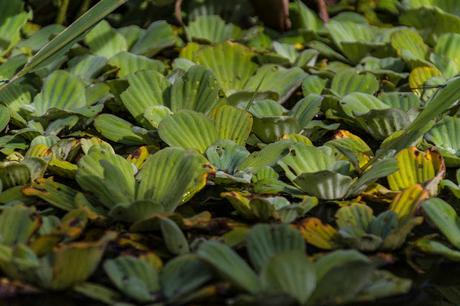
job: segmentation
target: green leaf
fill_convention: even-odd
[[[94,119],[94,125],[97,131],[106,138],[112,141],[120,143],[127,145],[137,145],[145,143],[145,139],[140,135],[134,131],[135,128],[136,127],[129,122],[123,119],[111,114],[101,114]]]
[[[21,30],[32,16],[31,12],[24,11],[24,2],[17,0],[12,0],[12,1],[0,3],[0,20],[2,20],[2,24],[0,26],[0,56],[7,52],[19,42],[21,38]]]
[[[10,120],[10,111],[6,106],[2,105],[0,105],[0,132],[4,130],[7,126]]]
[[[212,113],[212,117],[215,123],[216,128],[218,132],[219,139],[231,140],[240,145],[245,145],[250,133],[252,128],[253,120],[251,114],[244,110],[239,109],[235,107],[228,105],[224,105],[219,107]]]
[[[224,20],[220,16],[216,15],[206,15],[202,16],[199,16],[189,23],[189,24],[186,28],[186,33],[189,40],[206,41],[212,43],[216,43],[223,42],[228,39],[232,38],[232,34],[233,26],[230,24],[226,25]]]
[[[210,71],[202,66],[198,65],[194,65],[185,73],[183,77],[177,80],[172,86],[170,90],[171,110],[175,112],[182,110],[192,110],[203,113],[210,113],[218,103],[218,87],[216,79]]]
[[[185,254],[189,252],[189,246],[186,238],[181,230],[175,222],[169,219],[165,218],[160,220],[160,226],[164,241],[168,249],[172,254],[176,255],[180,255]]]
[[[108,232],[97,241],[93,242],[79,242],[67,244],[54,249],[53,253],[41,259],[43,269],[53,269],[40,275],[39,283],[44,287],[56,290],[60,290],[69,288],[81,283],[88,279],[94,272],[98,266],[101,260],[108,242],[114,239],[116,235],[114,232]],[[47,275],[51,275],[52,279],[47,279]]]
[[[455,167],[460,165],[460,118],[454,117],[446,116],[436,124],[425,136],[426,139],[435,145],[437,149],[441,154],[443,156],[447,166]]]
[[[369,74],[358,74],[356,70],[352,69],[345,69],[337,73],[333,78],[330,89],[332,93],[340,97],[343,97],[350,93],[357,92],[372,94],[376,92],[379,88],[379,84],[377,80],[373,75]]]
[[[142,200],[148,200],[162,207],[169,212],[173,211],[188,194],[192,195],[204,186],[196,186],[201,177],[206,173],[204,158],[193,151],[188,151],[178,148],[166,148],[154,154],[145,162],[138,176],[140,182],[135,199]]]
[[[136,54],[151,57],[166,48],[172,47],[176,45],[178,39],[171,26],[165,20],[161,20],[152,23],[133,46],[131,51]]]
[[[431,222],[435,225],[448,240],[450,243],[458,249],[460,248],[460,226],[459,228],[460,221],[455,210],[446,202],[438,198],[432,198],[427,200],[422,203],[422,207],[424,212],[428,217]]]
[[[272,257],[261,273],[261,280],[264,288],[281,292],[289,295],[297,300],[302,305],[308,301],[316,286],[316,276],[314,266],[303,252],[298,250],[294,250],[281,253]]]
[[[424,109],[408,127],[401,134],[387,142],[377,154],[379,157],[391,151],[392,150],[399,151],[406,147],[408,143],[412,143],[422,136],[430,126],[429,123],[438,116],[446,111],[453,106],[453,105],[460,97],[460,91],[457,90],[460,88],[460,78],[453,78],[446,83],[445,86],[438,90],[426,105]]]
[[[198,256],[212,266],[226,279],[232,282],[233,284],[250,293],[256,293],[260,291],[261,287],[259,279],[255,273],[242,258],[238,256],[238,254],[229,247],[221,243],[213,241],[207,241],[201,245],[197,252]]]
[[[111,57],[107,62],[108,65],[118,68],[117,74],[120,78],[124,78],[128,76],[132,73],[137,72],[141,70],[152,70],[161,73],[166,69],[165,65],[163,62],[140,55],[136,55],[129,52],[122,51]]]
[[[3,189],[5,190],[11,187],[23,185],[28,184],[31,180],[31,174],[29,168],[24,164],[16,162],[10,162],[6,161],[0,163],[0,179]]]
[[[55,109],[72,112],[84,107],[87,106],[85,95],[85,90],[84,85],[80,79],[63,70],[58,70],[51,74],[47,79],[44,85],[42,92],[36,96],[32,105],[34,108],[34,116],[43,116],[50,110]]]
[[[154,300],[154,295],[160,288],[158,272],[148,261],[130,256],[121,256],[115,259],[107,260],[104,264],[104,269],[112,282],[119,290],[129,297],[139,302],[149,302]]]
[[[277,224],[273,225],[265,224],[256,224],[250,231],[246,239],[249,256],[253,265],[257,271],[261,271],[274,256],[286,251],[294,251],[296,250],[303,253],[305,252],[305,243],[302,237],[298,231],[285,224]]]
[[[85,42],[89,47],[92,52],[96,55],[102,56],[108,58],[110,58],[118,53],[123,51],[127,51],[128,46],[126,41],[124,37],[110,26],[110,25],[107,21],[103,20],[96,25],[85,37]]]
[[[327,170],[310,173],[303,173],[298,176],[294,179],[294,183],[301,189],[308,194],[324,199],[328,200],[343,199],[348,193],[354,181],[351,177]],[[315,184],[311,184],[311,182],[315,182]]]
[[[160,123],[158,131],[160,138],[169,145],[178,147],[194,149],[201,153],[205,152],[207,148],[218,140],[218,133],[217,129],[212,121],[204,115],[193,111],[183,110],[163,119]]]
[[[78,164],[78,168],[75,179],[83,189],[94,193],[98,198],[108,209],[120,203],[129,203],[134,200],[135,188],[134,172],[132,164],[122,157],[99,145],[95,145],[90,150],[87,155],[81,158]]]
[[[328,147],[316,147],[302,143],[297,143],[292,146],[289,154],[284,157],[278,162],[285,172],[287,177],[292,181],[298,176],[303,173],[312,173],[324,170],[332,170],[336,162],[331,149]]]
[[[178,301],[186,295],[191,293],[212,278],[212,271],[208,265],[202,261],[194,254],[188,254],[186,255],[178,256],[169,261],[161,271],[160,279],[162,290],[165,295],[171,302]]]
[[[21,71],[20,71],[10,80],[9,84],[18,79],[24,76],[28,73],[36,70],[51,62],[58,57],[65,53],[73,44],[79,40],[84,33],[117,8],[127,1],[125,0],[102,0],[93,7],[48,43],[36,54],[31,58]],[[0,87],[0,92],[3,88],[5,87]]]
[[[0,216],[0,240],[3,245],[7,245],[9,246],[23,243],[27,243],[30,238],[40,225],[40,221],[35,214],[36,212],[34,208],[26,207],[22,205],[16,205],[14,206],[4,208]]]
[[[165,105],[164,96],[164,92],[169,85],[168,80],[160,73],[154,70],[142,70],[131,74],[127,77],[129,85],[128,89],[123,92],[120,97],[125,107],[140,124],[145,123],[145,120],[143,116],[147,108],[159,105]]]
[[[272,64],[268,64],[259,68],[253,76],[248,81],[244,89],[248,91],[256,92],[266,92],[271,91],[277,93],[279,97],[278,102],[283,104],[301,84],[306,75],[306,73],[300,68],[296,67],[288,69]]]
[[[252,60],[253,54],[250,50],[239,44],[230,42],[226,42],[212,46],[204,47],[195,53],[195,61],[211,70],[215,76],[221,88],[227,96],[244,88],[249,79],[256,70],[257,66]]]

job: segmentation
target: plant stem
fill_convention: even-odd
[[[69,4],[69,0],[61,0],[59,9],[58,14],[56,19],[56,23],[59,24],[63,25],[66,21],[66,17]]]

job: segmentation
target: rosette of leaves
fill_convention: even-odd
[[[220,88],[224,93],[231,105],[236,105],[241,104],[244,108],[250,100],[255,96],[269,97],[274,99],[283,104],[300,85],[306,74],[300,67],[287,68],[274,64],[269,64],[258,66],[254,60],[256,53],[241,44],[230,42],[226,42],[211,46],[189,45],[189,50],[183,49],[182,58],[190,60],[209,69],[215,77]]]
[[[444,257],[449,260],[456,261],[460,260],[460,245],[459,236],[460,232],[459,221],[459,216],[452,206],[440,198],[432,198],[422,203],[422,209],[428,220],[439,230],[443,237],[438,237],[435,235],[429,235],[418,239],[415,243],[416,248],[426,253]]]
[[[354,22],[353,20],[338,20],[338,18],[332,18],[325,26],[332,41],[349,62],[356,64],[363,58],[368,55],[377,52],[382,51],[389,42],[389,37],[384,29],[372,26],[365,23]]]
[[[374,138],[378,140],[382,140],[396,132],[405,128],[410,124],[417,114],[417,110],[420,102],[415,96],[406,98],[404,95],[385,95],[381,98],[362,92],[352,92],[341,98],[335,105],[335,111],[334,115],[344,120],[347,124],[356,126],[368,133]]]
[[[270,196],[258,194],[252,194],[245,192],[231,191],[222,193],[221,196],[227,199],[238,213],[238,214],[247,219],[252,220],[266,221],[271,220],[277,220],[285,223],[289,223],[306,214],[319,203],[317,198],[313,197],[306,197],[300,202],[292,203],[284,197],[280,196]]]
[[[423,222],[423,218],[414,216],[417,205],[420,201],[422,191],[415,187],[404,194],[403,194],[394,202],[389,210],[375,216],[371,208],[364,204],[353,204],[339,209],[335,216],[338,228],[336,229],[330,225],[324,224],[317,218],[307,218],[300,226],[301,231],[307,241],[312,244],[320,248],[330,249],[345,246],[357,249],[362,251],[393,250],[400,248],[403,244],[413,228]],[[411,201],[407,199],[413,195],[417,201]]]
[[[218,105],[218,87],[215,79],[211,72],[202,66],[194,65],[172,84],[160,72],[150,69],[133,72],[127,76],[128,88],[119,95],[124,106],[141,127],[137,126],[126,120],[112,114],[102,114],[96,117],[94,124],[98,131],[109,140],[129,145],[154,143],[153,136],[150,131],[157,129],[161,121],[168,116],[179,111],[188,110],[208,114]]]
[[[289,134],[295,134],[303,130],[311,127],[312,120],[319,111],[322,99],[322,96],[311,94],[296,103],[294,108],[288,111],[281,105],[279,103],[272,100],[263,100],[257,101],[248,109],[254,116],[253,132],[259,139],[265,143],[268,143],[276,141]]]
[[[458,29],[460,29],[460,14],[458,7],[454,1],[424,0],[406,0],[402,2],[403,12],[400,18],[400,22],[405,25],[411,26],[427,33],[432,40],[436,39],[440,35],[447,32],[458,33]]]
[[[194,254],[184,254],[171,260],[163,267],[153,264],[147,256],[134,257],[129,255],[121,256],[105,261],[104,265],[104,269],[110,280],[121,293],[128,299],[141,303],[166,301],[169,303],[181,304],[194,299],[195,290],[201,290],[201,287],[212,278],[212,271],[210,267],[201,260]],[[76,290],[88,296],[102,300],[103,294],[95,295],[91,287],[85,286],[79,286]],[[109,300],[113,303],[119,302],[123,299],[112,292]]]
[[[352,164],[348,161],[337,158],[332,148],[327,146],[319,147],[302,143],[297,143],[291,147],[290,153],[278,161],[279,166],[283,169],[287,178],[291,181],[299,188],[308,194],[327,200],[335,200],[347,198],[358,194],[364,190],[368,185],[383,177],[395,172],[398,168],[395,160],[391,159],[383,159],[364,171],[360,169],[353,169]],[[358,175],[357,171],[362,171]]]
[[[33,207],[27,207],[21,204],[17,204],[12,206],[5,208],[0,216],[0,225],[2,232],[0,247],[0,269],[9,277],[29,282],[43,288],[54,290],[62,290],[71,288],[83,282],[94,273],[102,257],[108,242],[115,238],[115,233],[109,231],[97,241],[75,241],[84,229],[88,220],[86,212],[77,210],[68,213],[60,220],[55,217],[41,217]]]
[[[313,262],[305,255],[305,244],[299,232],[287,225],[275,225],[261,224],[253,227],[246,238],[246,245],[252,267],[248,264],[233,250],[224,244],[213,241],[209,241],[202,244],[197,251],[198,256],[214,268],[221,277],[231,282],[233,286],[243,292],[250,294],[249,301],[256,302],[265,302],[275,297],[285,303],[294,301],[301,305],[320,304],[335,304],[341,302],[365,301],[406,291],[410,289],[410,281],[398,278],[388,272],[380,270],[363,255],[355,251],[337,251],[324,256]],[[352,269],[356,277],[354,282],[346,282],[347,275]],[[386,288],[382,291],[370,284],[381,283]],[[334,295],[330,294],[331,284],[334,289]]]
[[[173,212],[178,205],[187,200],[204,186],[208,172],[206,159],[194,152],[176,148],[167,148],[159,151],[148,158],[143,165],[140,171],[129,161],[120,156],[115,154],[107,147],[96,145],[91,147],[87,155],[80,159],[75,179],[84,190],[92,193],[107,211],[111,217],[128,222],[138,221],[146,218],[153,214],[163,212]]]

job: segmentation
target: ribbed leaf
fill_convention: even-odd
[[[278,162],[285,172],[287,177],[292,181],[298,176],[303,173],[312,173],[324,170],[332,169],[335,163],[335,159],[332,154],[332,150],[327,147],[323,147],[319,148],[301,143],[297,143],[291,147],[290,153]]]
[[[134,125],[127,121],[114,115],[110,114],[101,114],[95,118],[94,125],[97,131],[101,134],[106,138],[112,141],[128,145],[135,145],[144,144],[145,142],[142,136],[134,132]]]
[[[33,196],[39,198],[53,206],[66,211],[70,211],[76,208],[74,201],[77,191],[74,189],[61,183],[55,182],[52,176],[48,178],[41,178],[36,180],[33,184],[22,189],[22,193],[27,196]]]
[[[437,68],[428,66],[421,66],[412,70],[409,76],[409,85],[414,93],[419,96],[420,96],[425,92],[424,88],[423,88],[426,82],[434,77],[440,76],[442,74],[441,73]]]
[[[143,55],[151,57],[166,48],[172,47],[176,45],[178,39],[171,26],[165,20],[162,20],[151,23],[147,30],[146,30],[132,48],[132,52],[136,54]]]
[[[189,40],[206,41],[212,43],[217,43],[222,42],[228,39],[232,38],[232,30],[233,28],[230,24],[226,25],[224,20],[220,16],[216,15],[206,15],[202,16],[199,16],[194,20],[190,22],[186,29],[186,33]]]
[[[349,194],[353,195],[357,193],[362,192],[362,188],[366,187],[372,183],[374,183],[377,179],[385,177],[397,171],[398,169],[398,165],[397,161],[391,158],[387,158],[389,159],[384,159],[377,162],[372,165],[372,166],[362,173],[358,180],[354,183],[351,190]]]
[[[131,203],[134,199],[135,189],[134,172],[132,164],[122,157],[113,153],[107,149],[99,145],[95,145],[90,150],[88,154],[80,159],[78,168],[75,179],[83,189],[94,193],[98,198],[106,207],[111,208],[120,203],[126,204]]]
[[[308,301],[316,286],[316,276],[314,266],[303,252],[298,250],[281,253],[272,257],[261,273],[261,279],[263,286],[267,289],[278,291],[289,295],[297,300],[302,305]]]
[[[369,94],[373,94],[378,90],[379,86],[377,79],[373,75],[369,74],[359,74],[353,69],[344,69],[336,74],[332,80],[330,89],[336,96],[342,97],[354,92],[360,92]]]
[[[460,86],[460,78],[453,78],[447,82],[443,88],[439,89],[433,97],[429,101],[424,109],[410,125],[401,134],[387,142],[377,155],[380,156],[385,154],[392,150],[399,151],[406,147],[408,143],[412,143],[422,136],[427,131],[427,127],[430,127],[429,122],[450,108],[460,97],[460,91],[457,90]]]
[[[160,220],[160,226],[164,241],[168,249],[172,254],[177,255],[185,254],[189,252],[189,246],[187,240],[178,225],[173,221],[169,219],[165,218]]]
[[[421,185],[417,184],[409,187],[404,190],[395,197],[390,206],[390,210],[396,213],[400,220],[404,220],[408,218],[412,218],[415,214],[420,205],[421,202],[429,197],[428,191],[424,189]]]
[[[444,172],[442,158],[437,152],[433,151],[420,152],[415,147],[411,147],[401,151],[396,156],[398,164],[399,170],[387,177],[389,185],[392,190],[401,190],[416,184],[425,184],[434,179],[440,172]]]
[[[158,272],[150,263],[145,260],[129,256],[121,256],[115,259],[107,260],[104,264],[104,269],[112,282],[118,289],[129,297],[139,302],[148,302],[154,300],[154,294],[160,289]]]
[[[29,168],[24,164],[16,162],[10,162],[6,161],[0,163],[0,179],[3,190],[5,190],[11,187],[17,186],[24,185],[30,182],[31,178],[31,174]]]
[[[414,243],[416,247],[423,252],[430,254],[444,257],[452,261],[460,261],[460,251],[455,250],[449,247],[444,243],[427,238],[421,238]]]
[[[203,114],[192,111],[186,111],[184,110],[166,118],[161,121],[158,130],[160,138],[170,146],[176,146],[184,148],[191,148],[196,150],[201,153],[204,153],[208,147],[218,140],[218,132],[216,127],[212,121]]]
[[[379,95],[379,99],[383,102],[388,105],[392,108],[397,108],[407,112],[409,110],[418,108],[420,105],[420,101],[418,97],[412,93],[398,92],[387,92]]]
[[[108,242],[116,236],[114,232],[107,232],[99,241],[93,242],[80,242],[68,244],[55,248],[53,253],[47,258],[42,258],[42,263],[44,267],[51,265],[52,271],[49,271],[49,274],[43,273],[44,278],[40,279],[40,285],[50,289],[59,290],[66,289],[81,283],[91,276],[98,266],[103,255]],[[52,279],[48,279],[47,275],[52,275]]]
[[[131,74],[127,77],[129,85],[128,89],[121,94],[122,101],[125,107],[137,121],[141,124],[145,122],[143,116],[146,109],[152,106],[161,105],[165,104],[163,93],[164,94],[165,89],[170,85],[166,78],[155,70],[142,70]]]
[[[257,70],[255,75],[251,77],[245,87],[245,90],[254,92],[256,91],[260,92],[271,91],[276,92],[279,96],[278,103],[284,103],[301,84],[306,75],[306,73],[301,69],[297,67],[287,69],[280,66],[268,64],[261,67]]]
[[[128,52],[121,52],[111,57],[107,62],[108,65],[115,67],[119,69],[117,73],[120,78],[124,78],[132,73],[134,73],[140,70],[153,70],[161,73],[165,70],[165,65],[163,62],[140,55],[136,55]]]
[[[446,116],[428,132],[425,136],[428,140],[434,144],[443,156],[446,162],[446,166],[456,166],[460,164],[459,156],[460,154],[460,118]]]
[[[410,61],[417,60],[424,61],[428,53],[428,46],[424,42],[422,37],[417,33],[419,32],[409,29],[402,29],[392,33],[391,38],[391,45],[395,50],[399,56],[406,60]]]
[[[80,77],[84,81],[87,83],[91,83],[92,79],[96,77],[106,65],[107,61],[106,57],[100,56],[88,55],[84,55],[79,57],[76,57],[69,61],[68,64],[70,67],[69,72]]]
[[[203,113],[209,113],[215,107],[218,102],[218,87],[216,79],[209,70],[199,65],[194,65],[185,73],[183,77],[179,79],[172,85],[170,94],[171,104],[171,111],[176,112],[182,110],[192,110]]]
[[[458,249],[460,248],[460,229],[459,224],[460,220],[454,208],[447,203],[441,199],[437,198],[431,198],[431,199],[424,201],[422,205],[423,210],[428,217],[430,221],[436,225],[436,226],[447,239],[450,243]]]
[[[300,131],[300,127],[296,118],[288,116],[280,116],[278,117],[265,117],[261,118],[255,117],[254,120],[253,131],[256,136],[265,143],[269,143],[274,142],[281,139],[286,135],[296,133]]]
[[[0,132],[5,129],[8,124],[10,120],[10,111],[6,106],[2,105],[0,105]]]
[[[212,278],[212,271],[208,265],[202,261],[195,255],[188,254],[188,255],[177,257],[169,261],[161,271],[160,279],[162,290],[166,297],[172,301],[178,300],[186,294],[191,293]]]
[[[119,33],[114,29],[110,25],[107,21],[103,20],[96,25],[85,37],[85,42],[89,47],[92,52],[96,55],[102,56],[108,58],[110,58],[118,53],[123,51],[127,51],[128,47],[124,36]]]
[[[357,92],[355,92],[345,96],[342,100],[340,104],[342,108],[346,115],[353,118],[354,116],[361,115],[365,114],[372,110],[381,109],[386,109],[390,108],[389,106],[377,98],[369,94]]]
[[[244,110],[239,109],[235,107],[227,105],[216,108],[212,115],[220,139],[231,140],[240,145],[245,145],[250,133],[251,133],[253,121],[251,114]]]
[[[373,213],[372,209],[365,205],[361,204],[353,204],[350,206],[343,207],[338,210],[336,214],[336,222],[341,230],[346,230],[348,234],[361,235],[367,232],[370,225],[374,219]]]
[[[305,243],[298,231],[285,224],[274,225],[264,224],[258,224],[253,227],[246,238],[249,256],[253,265],[257,271],[260,271],[267,265],[271,258],[285,251],[293,251],[295,250],[304,253],[305,251]]]
[[[315,196],[322,199],[328,200],[343,199],[347,194],[354,181],[351,177],[327,170],[317,172],[309,173],[302,173],[294,179],[294,183],[307,194]],[[312,182],[316,182],[313,185]]]
[[[213,241],[208,241],[201,245],[197,252],[198,256],[211,265],[225,278],[237,286],[246,291],[252,293],[257,293],[260,289],[260,284],[259,279],[255,273],[242,258],[238,256],[238,254],[229,247],[221,243]]]
[[[27,243],[29,239],[38,228],[40,224],[40,219],[34,214],[36,213],[35,208],[26,207],[22,205],[14,205],[16,206],[7,207],[3,210],[0,216],[0,233],[1,231],[0,240],[3,245],[14,245],[23,243]]]
[[[151,156],[144,164],[140,173],[139,172],[140,182],[136,196],[137,200],[149,200],[158,205],[162,206],[167,211],[173,211],[186,195],[186,192],[193,194],[198,191],[196,186],[200,179],[206,171],[202,158],[194,153],[178,148],[166,148]],[[204,186],[200,185],[201,189]]]
[[[221,88],[225,93],[228,96],[236,91],[242,90],[245,86],[249,79],[256,70],[257,66],[252,60],[253,54],[249,49],[238,44],[230,42],[226,42],[214,46],[204,47],[195,53],[195,59],[198,63],[210,69],[215,76]]]
[[[371,48],[371,46],[376,46],[380,45],[376,41],[377,29],[370,26],[348,21],[342,21],[330,20],[332,21],[327,23],[326,27],[333,41],[346,57],[355,63],[359,62],[363,57],[367,55]]]
[[[63,70],[58,70],[51,74],[45,82],[42,92],[35,97],[33,105],[35,111],[33,115],[38,116],[44,115],[51,109],[57,109],[71,112],[87,106],[85,95],[85,90],[84,85],[80,79]]]
[[[367,131],[374,138],[378,140],[382,140],[386,138],[394,133],[403,129],[409,126],[411,120],[408,114],[402,110],[393,108],[391,109],[379,109],[371,110],[367,113],[360,116],[357,116],[357,120],[365,131]]]
[[[321,249],[329,250],[337,248],[339,246],[338,241],[338,233],[336,229],[332,226],[328,224],[324,224],[320,219],[314,217],[305,219],[299,224],[299,228],[300,232],[306,241],[310,244]]]

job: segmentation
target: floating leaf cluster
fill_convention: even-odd
[[[0,272],[0,297],[62,292],[109,305],[269,305],[353,305],[406,294],[419,288],[418,278],[435,264],[460,261],[460,114],[460,9],[456,0],[342,0],[329,7],[330,20],[323,23],[313,8],[298,0],[289,3],[290,31],[279,32],[264,25],[248,1],[183,1],[180,21],[173,21],[174,1],[143,1],[101,0],[67,28],[59,24],[40,23],[22,0],[0,1]],[[442,291],[451,305],[458,305],[459,300]],[[66,10],[55,20],[64,24]]]

